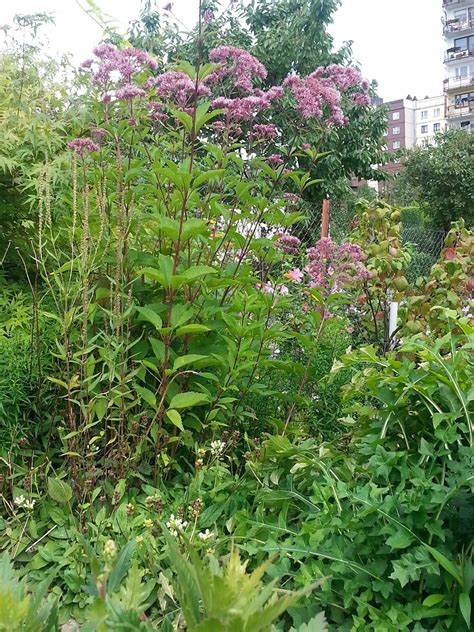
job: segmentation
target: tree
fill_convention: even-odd
[[[390,194],[395,202],[404,204],[416,201],[423,204],[433,224],[445,230],[449,229],[451,223],[463,217],[468,226],[474,224],[474,136],[462,130],[449,130],[438,136],[436,145],[424,148],[417,148],[408,153],[404,169],[394,182]]]
[[[0,54],[0,262],[12,273],[12,267],[23,266],[16,252],[16,248],[25,255],[29,248],[29,242],[34,232],[38,210],[36,200],[36,187],[41,181],[43,164],[54,155],[62,144],[61,135],[64,130],[64,121],[62,117],[68,94],[68,86],[56,79],[62,65],[54,60],[42,57],[38,45],[31,45],[28,41],[37,40],[39,27],[51,20],[46,14],[16,16],[14,20],[16,28],[5,27],[6,32],[13,31],[8,40],[8,48]]]
[[[334,41],[327,30],[342,0],[251,0],[244,4],[229,2],[221,3],[228,9],[220,12],[220,0],[202,0],[201,18],[206,22],[201,50],[205,56],[214,47],[223,44],[243,47],[257,57],[266,67],[268,74],[261,87],[265,89],[280,83],[291,73],[307,75],[318,67],[333,64],[353,65],[351,43],[346,43],[338,50],[334,50]],[[384,139],[386,128],[386,109],[368,106],[352,107],[347,126],[330,129],[306,137],[304,141],[324,152],[329,152],[326,158],[318,162],[318,167],[310,176],[322,179],[321,186],[312,189],[311,198],[307,199],[317,215],[322,199],[327,196],[334,199],[344,197],[350,193],[349,180],[352,176],[365,180],[380,179],[385,175],[373,166],[385,162]],[[151,9],[150,0],[146,0],[139,21],[134,23],[129,37],[133,43],[164,54],[162,42],[166,42],[166,60],[191,59],[195,56],[197,25],[189,36],[180,36],[167,15]],[[281,120],[275,115],[275,120],[281,129],[292,132],[292,120]],[[371,84],[371,96],[376,95],[376,82]]]

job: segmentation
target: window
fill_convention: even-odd
[[[424,138],[423,140],[422,138],[422,143],[421,143],[423,147],[428,147],[429,143],[429,139],[428,138]]]
[[[470,92],[472,93],[466,93],[460,94],[455,96],[455,107],[458,108],[462,108],[468,106],[471,101],[471,107],[473,107],[472,103],[474,102],[474,92]]]
[[[472,50],[474,49],[474,36],[467,36],[469,37],[464,37],[458,38],[454,40],[454,48],[461,50],[459,51]]]
[[[392,129],[392,134],[395,135],[399,135],[400,133],[400,126],[394,126]]]
[[[393,112],[392,116],[392,120],[399,120],[400,118],[400,112]]]
[[[468,76],[468,68],[467,64],[462,66],[456,67],[455,72],[455,77],[459,79],[464,78]]]
[[[441,123],[434,123],[433,127],[433,131],[435,132],[439,132],[441,129]]]
[[[392,146],[394,150],[396,150],[400,149],[401,145],[400,141],[396,140],[395,142],[394,140]]]
[[[421,110],[421,119],[424,119],[428,118],[428,112],[427,110],[423,110],[422,112]]]
[[[428,125],[421,125],[421,133],[423,134],[428,133]]]
[[[440,117],[440,108],[435,108],[433,111],[433,115],[436,119],[436,117]]]

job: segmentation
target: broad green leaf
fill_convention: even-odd
[[[204,325],[200,324],[189,324],[178,328],[176,331],[176,335],[197,334],[205,333],[211,330],[210,328]]]
[[[468,629],[471,629],[470,622],[471,624],[471,600],[468,594],[463,592],[459,596],[459,607],[462,615],[467,625]]]
[[[402,549],[408,547],[413,541],[413,539],[409,532],[405,531],[406,530],[402,530],[387,538],[387,545],[391,547],[391,549]]]
[[[151,309],[147,307],[141,307],[137,306],[135,309],[139,312],[144,319],[154,325],[156,329],[161,329],[162,325],[162,321],[158,314]]]
[[[162,341],[152,337],[148,338],[154,354],[157,359],[162,363],[164,362],[165,347],[164,343]]]
[[[64,481],[56,478],[48,477],[47,485],[48,489],[48,493],[51,498],[55,501],[62,504],[70,502],[72,498],[72,490],[70,486]]]
[[[107,588],[108,592],[113,592],[117,590],[128,571],[136,548],[136,542],[133,538],[122,550],[107,580]]]
[[[156,397],[154,393],[147,388],[136,385],[138,386],[135,387],[137,392],[139,393],[143,400],[153,408],[156,408]]]
[[[166,415],[170,422],[177,427],[182,431],[184,431],[184,426],[183,428],[181,416],[177,410],[171,409],[166,411]]]
[[[190,391],[175,395],[172,399],[170,403],[170,408],[179,409],[187,408],[208,403],[209,398],[206,394]]]
[[[423,605],[429,608],[438,604],[442,601],[444,600],[445,596],[442,594],[432,594],[425,598],[423,602]]]
[[[461,587],[463,583],[461,576],[458,570],[452,562],[443,554],[433,547],[427,546],[428,550],[431,554],[438,562],[456,581]]]
[[[100,420],[103,418],[106,412],[108,404],[108,400],[104,397],[99,397],[96,401],[94,405],[95,414],[97,415],[97,419]]]
[[[173,370],[176,371],[186,365],[191,364],[200,360],[206,359],[210,356],[205,355],[195,354],[189,354],[187,355],[181,356],[176,359],[173,366]]]
[[[184,284],[193,282],[205,276],[212,274],[217,274],[217,270],[209,266],[201,265],[203,266],[195,266],[190,268],[185,272],[178,275],[173,278],[173,287],[179,287]]]

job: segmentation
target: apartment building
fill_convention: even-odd
[[[460,128],[470,131],[474,130],[474,0],[443,0],[444,15],[443,20],[443,30],[446,46],[445,59],[446,78],[444,82],[444,90],[446,97],[446,115],[448,128]]]
[[[436,134],[445,131],[447,124],[445,116],[445,95],[440,95],[416,100],[415,119],[415,141],[417,146],[427,146],[433,144],[435,141]]]
[[[416,128],[415,124],[416,118],[416,102],[410,95],[406,98],[388,102],[389,110],[388,117],[386,142],[387,150],[391,153],[396,153],[402,149],[410,149],[415,145],[416,139]],[[390,174],[398,173],[402,167],[401,160],[384,166],[383,170]]]

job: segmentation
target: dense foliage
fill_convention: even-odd
[[[290,73],[307,75],[317,67],[353,63],[350,46],[347,42],[340,50],[334,50],[333,39],[328,30],[341,0],[254,0],[244,3],[212,1],[203,2],[201,17],[205,32],[204,50],[208,51],[219,45],[236,45],[252,52],[265,66],[267,74],[261,85],[267,88],[282,82]],[[386,112],[384,107],[372,108],[358,108],[346,113],[351,124],[342,127],[325,129],[322,135],[320,130],[306,130],[305,139],[322,151],[331,152],[312,177],[323,178],[320,187],[307,191],[304,196],[309,202],[306,212],[314,221],[318,221],[321,200],[328,194],[333,200],[346,197],[349,192],[348,176],[370,180],[383,178],[383,173],[374,166],[386,162],[385,150]],[[182,27],[173,16],[172,9],[159,12],[145,2],[140,20],[134,23],[130,36],[132,42],[171,60],[196,59],[196,34],[199,30],[198,24],[190,34],[182,34]],[[294,123],[287,113],[280,111],[273,114],[287,143]],[[376,84],[372,83],[370,91],[371,97],[376,95]],[[312,169],[311,162],[304,167]]]
[[[378,200],[357,202],[345,240],[302,238],[302,199],[319,190],[330,155],[321,151],[322,140],[348,133],[367,112],[370,88],[356,68],[332,63],[313,68],[310,52],[291,63],[291,31],[278,59],[265,45],[264,30],[278,36],[280,11],[297,31],[316,11],[324,23],[307,25],[313,35],[321,33],[337,2],[257,2],[248,24],[270,70],[246,49],[209,39],[213,5],[205,6],[188,62],[171,58],[168,66],[143,49],[102,42],[71,80],[75,97],[68,126],[54,128],[54,143],[45,132],[67,106],[62,94],[55,109],[26,112],[42,132],[34,154],[23,148],[23,122],[11,118],[12,150],[26,155],[26,166],[14,170],[15,197],[28,196],[28,248],[16,250],[25,272],[15,281],[9,265],[0,278],[0,630],[38,632],[151,630],[202,632],[383,632],[468,631],[472,627],[474,484],[474,365],[473,234],[461,220],[450,228],[439,260],[424,278],[407,283],[414,248],[402,244],[401,212]],[[397,323],[390,322],[391,303],[401,302]]]
[[[474,222],[474,137],[463,130],[450,130],[442,134],[438,135],[436,145],[416,148],[407,155],[403,170],[393,185],[391,196],[397,204],[409,204],[417,200],[422,201],[433,224],[445,230],[449,229],[450,223],[461,218],[465,220],[468,226],[472,226]]]

